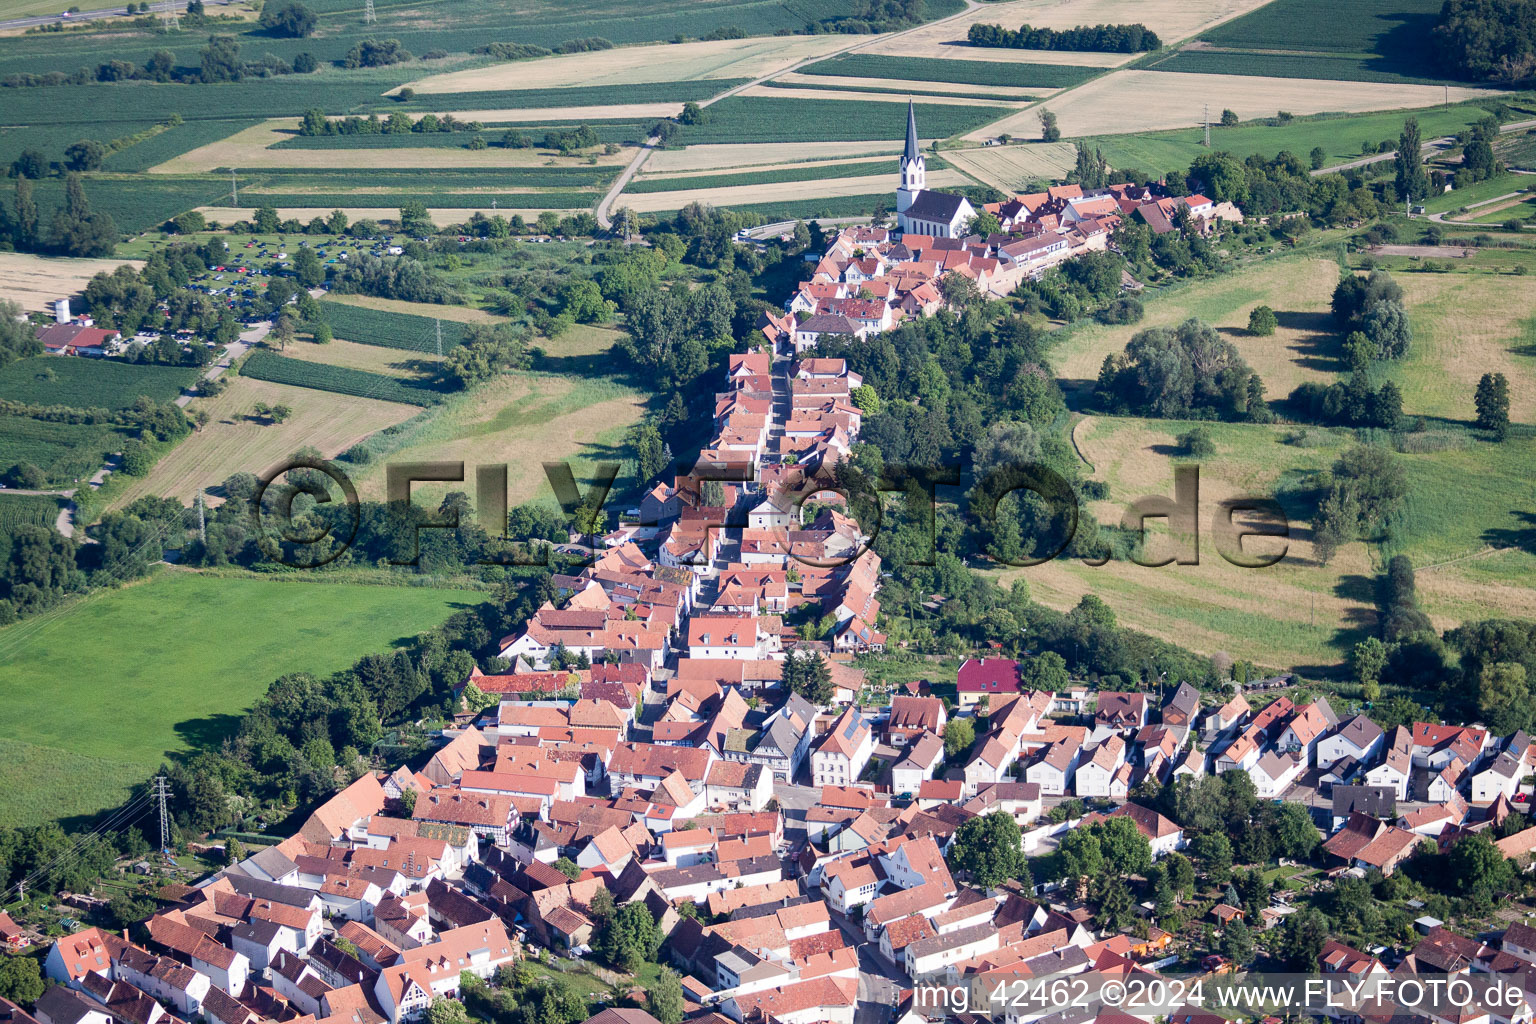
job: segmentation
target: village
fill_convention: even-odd
[[[880,558],[825,484],[859,433],[858,380],[842,360],[797,356],[819,320],[867,318],[872,329],[955,273],[987,286],[1008,268],[1010,242],[988,257],[958,239],[845,229],[789,304],[807,319],[765,324],[763,347],[733,356],[715,402],[716,435],[694,472],[648,492],[638,521],[609,536],[591,564],[555,579],[559,596],[501,644],[507,672],[473,670],[458,689],[464,713],[421,767],[365,774],[313,811],[299,831],[196,884],[164,886],[139,939],[94,926],[54,940],[43,959],[50,986],[31,1014],[8,1002],[0,1010],[14,1024],[254,1024],[258,1021],[390,1024],[421,1019],[474,984],[505,982],[524,958],[589,958],[621,914],[642,914],[678,975],[687,1019],[745,1024],[917,1024],[931,1014],[915,996],[923,983],[986,984],[1097,973],[1154,979],[1164,967],[1223,973],[1243,966],[1190,936],[1159,928],[1152,902],[1136,909],[1134,930],[1097,917],[1073,880],[979,879],[972,846],[983,825],[1017,837],[1016,859],[1065,850],[1074,834],[1116,836],[1144,851],[1143,874],[1194,855],[1181,826],[1138,796],[1214,778],[1296,809],[1329,879],[1389,878],[1412,857],[1498,832],[1526,804],[1536,753],[1526,735],[1416,722],[1385,732],[1362,713],[1341,718],[1323,697],[1293,702],[1284,677],[1209,695],[1184,682],[1161,693],[1030,689],[1028,661],[972,657],[958,668],[952,701],[913,681],[882,706],[862,705],[858,654],[879,651]],[[1419,1018],[1445,1024],[1529,1022],[1536,995],[1536,930],[1516,922],[1490,941],[1454,933],[1426,914],[1400,955],[1327,941],[1315,956],[1325,976],[1507,973],[1526,986],[1522,1005]],[[1208,933],[1283,929],[1296,893],[1277,889],[1256,908],[1229,888],[1202,922]],[[1101,212],[1120,198],[1059,195],[1037,202],[1080,240],[1103,235]],[[1497,855],[1529,865],[1536,827],[1496,840]],[[807,616],[835,621],[830,641],[805,641],[789,623]],[[639,1008],[606,1008],[594,1024],[650,1024],[658,1018]],[[1152,1021],[1156,1014],[1099,1007],[1080,1019]],[[1342,1013],[1348,1020],[1399,1020],[1388,1004]],[[1044,1008],[1008,1011],[1010,1024],[1055,1018]],[[1192,1006],[1174,1018],[1184,1024],[1221,1020]],[[971,743],[953,744],[957,722],[974,730]],[[1000,211],[1024,219],[1032,196]],[[13,945],[27,938],[5,918]]]

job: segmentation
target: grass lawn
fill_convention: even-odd
[[[1531,176],[1510,173],[1506,173],[1445,193],[1428,198],[1423,205],[1428,213],[1449,212],[1476,203],[1532,188]]]
[[[577,482],[585,486],[597,461],[625,461],[620,450],[625,430],[640,418],[645,403],[643,394],[609,380],[573,375],[534,372],[504,375],[465,394],[453,395],[435,409],[431,420],[387,461],[464,461],[468,467],[500,463],[508,466],[509,504],[538,500],[553,504],[555,499],[541,466],[544,461],[570,460]],[[384,460],[376,460],[353,477],[364,499],[383,500]],[[438,501],[447,490],[473,486],[468,480],[465,484],[416,484],[412,491],[420,505]],[[565,360],[601,360],[602,356],[559,353],[564,336],[549,343],[553,350],[547,362],[557,367]],[[610,505],[635,484],[626,470],[621,470]],[[570,331],[573,348],[582,339],[602,336]]]
[[[99,591],[52,612],[0,629],[0,695],[7,709],[0,726],[0,824],[27,824],[92,814],[117,804],[170,753],[218,741],[278,675],[299,671],[326,673],[343,668],[363,654],[387,649],[392,642],[438,625],[456,608],[478,603],[479,596],[469,591],[207,576],[181,571],[162,571],[151,579],[116,590]]]

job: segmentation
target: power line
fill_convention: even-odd
[[[159,813],[160,835],[160,843],[159,848],[162,854],[170,849],[170,830],[167,812],[167,779],[162,775],[157,775],[154,780]]]
[[[365,13],[365,24],[372,24],[376,22],[376,18],[373,0],[366,0]]]
[[[122,830],[149,812],[154,807],[147,792],[132,799],[98,826],[82,836],[48,862],[35,868],[27,875],[2,895],[6,899],[54,871],[70,859],[79,855],[95,840],[102,837],[105,832]]]

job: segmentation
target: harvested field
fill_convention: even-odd
[[[736,95],[743,97],[767,97],[776,99],[843,100],[889,103],[892,97],[884,93],[816,88],[791,89],[763,86],[756,86],[744,90]],[[947,96],[941,101],[947,106],[968,106],[995,107],[1006,101],[1008,97],[993,95],[974,98]]]
[[[487,311],[461,306],[414,302],[361,295],[327,293],[325,301],[346,305],[353,305],[371,309],[454,321],[462,323],[498,323],[507,322],[506,318],[497,316]]]
[[[824,160],[901,153],[901,142],[868,141],[864,142],[815,142],[772,144],[729,144],[693,145],[682,149],[660,150],[653,153],[644,166],[647,172],[672,172],[768,166],[779,166],[799,161]],[[924,145],[932,140],[922,140]]]
[[[1266,0],[1151,0],[1131,5],[1122,0],[1015,0],[977,5],[962,16],[905,33],[894,39],[877,41],[860,52],[977,59],[1009,59],[1011,55],[1025,54],[1028,61],[1036,61],[1043,51],[972,47],[966,40],[971,23],[1002,24],[1012,29],[1026,23],[1032,26],[1059,29],[1102,23],[1141,22],[1156,32],[1166,43],[1184,39],[1214,24],[1261,6]],[[1135,55],[1109,54],[1118,63]],[[1074,53],[1069,63],[1089,63]]]
[[[1371,252],[1376,255],[1403,256],[1422,258],[1465,258],[1474,254],[1477,250],[1472,248],[1459,246],[1402,244],[1383,244],[1370,247]]]
[[[944,159],[981,180],[1007,191],[1018,191],[1036,180],[1063,178],[1076,164],[1076,146],[1069,142],[1058,142],[988,147],[979,149],[944,150]]]
[[[504,216],[509,212],[516,212],[528,217],[536,216],[547,208],[538,206],[520,207],[510,211],[504,204],[497,209],[487,205],[483,207],[444,208],[430,208],[427,212],[433,223],[439,226],[464,223],[477,211],[489,217],[499,213]],[[379,220],[398,220],[400,208],[398,204],[391,206],[367,207],[339,207],[353,221],[364,218]],[[225,223],[238,220],[248,220],[252,214],[251,208],[220,206],[202,206],[196,208],[210,220]],[[276,207],[279,217],[285,219],[293,217],[306,221],[317,215],[326,215],[337,206],[328,203],[323,205],[305,207],[289,206]],[[570,207],[549,207],[551,211],[564,216],[573,212]]]
[[[574,159],[557,160],[549,151],[532,148],[519,150],[496,147],[475,151],[456,146],[387,149],[271,149],[275,144],[295,138],[296,118],[276,118],[188,152],[150,169],[153,174],[205,173],[218,168],[235,167],[242,170],[259,170],[265,168],[303,168],[317,171],[390,168],[419,168],[442,169],[502,167],[574,166]],[[633,156],[622,152],[610,155],[598,153],[598,164],[623,164]],[[465,116],[466,120],[489,120],[481,111]]]
[[[875,176],[840,178],[766,184],[758,184],[649,193],[624,193],[618,204],[642,213],[679,209],[691,202],[700,202],[718,206],[729,206],[862,195],[888,190],[894,175],[886,173]],[[929,188],[966,185],[972,182],[956,170],[939,170],[928,175]]]
[[[660,179],[671,181],[685,180],[698,183],[699,187],[709,187],[713,179],[731,179],[743,174],[766,175],[776,172],[793,172],[802,171],[811,177],[819,168],[850,168],[868,165],[871,172],[878,168],[883,168],[891,164],[891,157],[886,155],[849,160],[814,161],[799,163],[788,163],[753,167],[744,171],[737,168],[702,170],[681,174],[649,173],[645,172],[652,169],[649,163],[632,181],[639,182]]]
[[[611,85],[703,79],[757,78],[848,45],[846,37],[832,36],[791,36],[649,45],[520,61],[426,77],[407,84],[419,95],[434,93]]]
[[[144,262],[136,260],[51,258],[19,253],[0,252],[0,297],[18,303],[26,312],[52,312],[52,300],[79,294],[94,274],[104,271],[109,272],[126,263],[140,268]]]
[[[301,340],[280,351],[281,355],[313,362],[362,370],[399,378],[417,380],[426,378],[436,371],[439,360],[435,352],[411,352],[399,349],[336,339],[323,345]]]
[[[838,75],[813,75],[801,73],[788,73],[775,77],[774,84],[801,86],[822,89],[839,87],[874,87],[896,93],[940,93],[950,96],[965,94],[997,100],[1022,100],[1054,93],[1053,89],[1024,88],[882,78],[867,78]]]
[[[1059,96],[1050,103],[1064,136],[1130,133],[1199,125],[1204,104],[1233,110],[1244,120],[1275,116],[1280,109],[1297,114],[1423,107],[1441,103],[1446,91],[1437,86],[1218,75],[1202,75],[1124,69],[1092,81]],[[1037,111],[1029,110],[971,132],[966,138],[979,140],[1005,131],[1026,137],[1039,129]],[[1453,102],[1489,95],[1487,91],[1454,86],[1448,91]]]
[[[1218,328],[1264,380],[1271,400],[1285,397],[1298,384],[1311,380],[1332,381],[1340,367],[1337,335],[1328,306],[1339,272],[1335,261],[1312,257],[1259,263],[1215,279],[1181,287],[1165,295],[1147,298],[1145,318],[1139,324],[1110,326],[1086,324],[1074,329],[1052,352],[1052,364],[1063,379],[1092,384],[1106,355],[1121,352],[1131,336],[1149,327],[1174,325],[1195,316]],[[1260,303],[1272,306],[1280,323],[1274,335],[1259,338],[1246,333],[1249,312]]]
[[[148,476],[135,480],[118,495],[111,507],[121,507],[145,495],[170,496],[189,503],[200,490],[216,486],[237,471],[259,472],[303,446],[314,446],[328,457],[337,454],[368,435],[418,413],[415,407],[284,385],[236,376],[223,394],[194,402],[193,410],[206,409],[212,418],[207,426],[189,436],[155,464]],[[293,410],[290,418],[280,425],[253,418],[256,403],[286,404]],[[316,346],[303,343],[288,348],[290,357],[301,347],[331,349],[343,345]],[[373,350],[398,357],[402,354],[385,349]]]

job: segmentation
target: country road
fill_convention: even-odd
[[[703,108],[811,64],[853,51],[876,42],[887,42],[919,29],[925,29],[962,17],[975,8],[983,6],[982,0],[966,0],[966,8],[945,18],[923,23],[890,35],[868,36],[855,36],[848,45],[806,59],[748,81],[706,100],[699,101],[699,106]],[[659,136],[653,135],[644,141],[635,156],[596,205],[594,212],[600,226],[605,230],[611,230],[613,204],[659,143]]]
[[[1358,168],[1372,164],[1396,159],[1396,150],[1391,150],[1311,171],[1313,177]],[[1454,136],[1444,136],[1421,143],[1421,156],[1435,150],[1447,148],[1455,142]],[[1536,118],[1502,125],[1499,130],[1501,134],[1536,127]]]
[[[0,21],[0,30],[25,29],[60,22],[71,23],[129,16],[125,7],[120,6],[109,8],[77,12],[66,17],[61,14],[37,15]],[[229,5],[236,0],[204,0],[207,6]],[[186,10],[186,0],[176,0],[175,6],[178,14]],[[157,17],[165,16],[160,3],[156,2],[153,14]],[[66,8],[71,6],[70,0],[60,0],[60,8]]]

